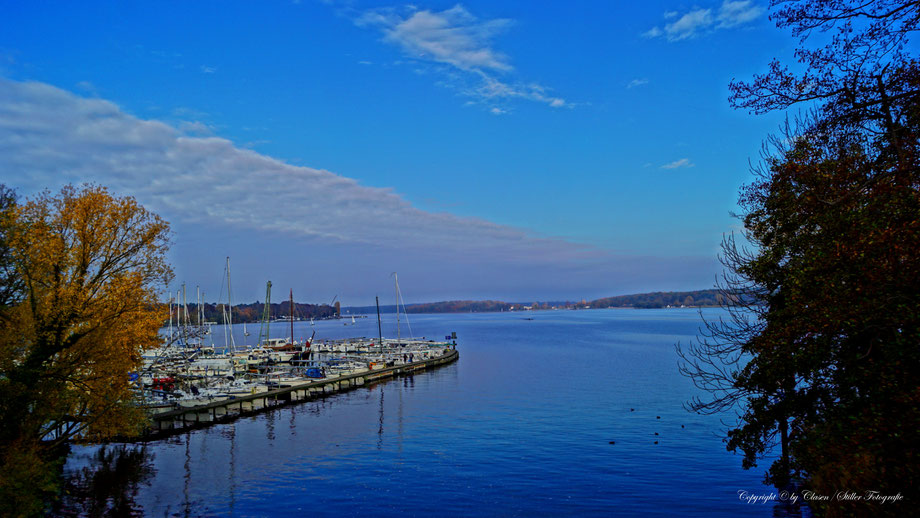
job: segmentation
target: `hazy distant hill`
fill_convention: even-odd
[[[723,300],[724,294],[714,289],[683,292],[658,292],[610,297],[595,300],[588,303],[591,308],[621,307],[652,308],[691,306],[719,306]]]
[[[617,307],[656,308],[688,306],[719,306],[723,296],[717,289],[677,292],[658,292],[607,297],[591,301],[557,301],[509,302],[489,300],[483,301],[448,301],[414,304],[406,304],[407,313],[444,313],[489,312],[534,309],[572,309]],[[343,313],[349,312],[354,314],[371,313],[376,311],[376,306],[343,307]],[[391,313],[395,311],[394,305],[380,307],[382,313]]]

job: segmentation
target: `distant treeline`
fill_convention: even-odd
[[[647,308],[718,306],[723,302],[725,296],[717,289],[680,292],[658,292],[608,297],[591,301],[555,301],[507,302],[490,300],[480,301],[447,301],[406,305],[406,312],[411,313],[456,313],[531,310],[601,308],[619,307]],[[369,314],[377,311],[375,306],[343,308],[347,312],[358,314]],[[380,307],[381,312],[392,313],[396,310],[394,304]]]
[[[608,297],[590,301],[557,301],[507,302],[491,300],[479,301],[446,301],[405,305],[407,313],[468,313],[531,310],[603,308],[619,307],[648,308],[718,306],[723,302],[724,296],[719,290],[711,289],[683,292],[658,292]],[[308,304],[294,302],[294,319],[324,319],[338,317],[337,306]],[[233,323],[251,323],[261,321],[264,304],[257,301],[253,303],[233,305]],[[201,305],[204,313],[203,321],[223,324],[223,305],[206,303]],[[288,318],[291,313],[289,300],[270,304],[270,319]],[[340,309],[346,314],[374,314],[377,306],[355,306]],[[190,323],[197,323],[197,304],[187,304]],[[381,313],[395,313],[395,305],[380,306]],[[173,319],[177,319],[177,309],[173,307]]]
[[[294,319],[319,319],[336,317],[336,308],[328,305],[302,304],[294,302]],[[257,301],[253,303],[234,305],[232,309],[232,319],[234,323],[249,323],[261,321],[265,304]],[[203,311],[203,322],[216,322],[220,324],[224,323],[223,318],[224,304],[215,304],[203,303],[202,307]],[[291,316],[291,306],[289,300],[270,304],[270,319],[287,318]],[[188,304],[189,321],[194,324],[198,322],[197,304]],[[173,320],[177,319],[177,308],[173,306]],[[184,316],[184,309],[180,307],[180,309]]]
[[[591,308],[623,307],[646,308],[655,308],[689,306],[720,306],[724,301],[725,294],[715,289],[681,292],[658,292],[610,297],[595,300],[588,303]]]

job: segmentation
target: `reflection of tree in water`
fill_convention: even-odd
[[[64,483],[63,495],[54,513],[58,516],[114,517],[119,516],[143,516],[143,512],[136,501],[139,486],[151,478],[155,471],[152,464],[152,455],[142,446],[118,445],[120,446],[103,446],[94,455],[90,465],[71,473]]]

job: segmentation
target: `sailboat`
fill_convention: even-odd
[[[244,336],[250,336],[250,334],[247,330],[246,328],[246,324],[244,322],[243,327]]]

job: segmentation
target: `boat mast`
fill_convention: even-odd
[[[181,302],[182,300],[181,310],[180,310],[184,319],[184,324],[182,328],[182,332],[184,341],[187,347],[188,343],[188,316],[187,307],[186,288],[186,284],[183,282],[181,290]]]
[[[228,314],[229,334],[230,346],[232,352],[235,348],[235,344],[232,332],[232,298],[230,278],[230,266],[229,255],[226,259],[227,280],[228,294]]]
[[[291,344],[294,345],[294,306],[293,295],[293,291],[291,288],[290,293],[290,316],[291,322],[290,320],[291,336]]]
[[[400,340],[399,335],[400,331],[399,326],[399,317],[400,301],[402,301],[402,305],[405,318],[408,328],[410,335],[410,340],[414,339],[409,320],[408,313],[405,306],[404,299],[401,295],[401,291],[398,284],[398,277],[395,271],[393,274],[395,278],[396,290],[396,304],[397,324],[398,340]]]
[[[401,343],[400,333],[399,312],[399,293],[398,276],[396,272],[393,272],[395,282],[396,300],[396,311],[397,333],[397,344]]]
[[[183,308],[185,324],[186,341],[188,341],[189,329],[190,323],[190,319],[187,304],[187,290],[186,285],[187,284],[183,283],[182,292],[183,290]]]
[[[221,301],[218,303],[220,304],[225,334],[225,351],[229,349],[229,336],[231,333],[228,323],[227,305]]]
[[[259,340],[259,345],[263,345],[270,337],[270,311],[271,289],[272,283],[268,280],[266,290],[266,298],[260,327]]]
[[[177,290],[175,299],[176,319],[176,338],[177,344],[182,338],[181,310],[181,290]]]
[[[172,346],[173,336],[173,301],[171,293],[168,293],[169,299],[168,303],[169,309],[169,339],[168,346]]]
[[[379,340],[380,353],[383,354],[383,347],[382,330],[380,310],[379,301],[379,296],[375,296],[377,313]]]

